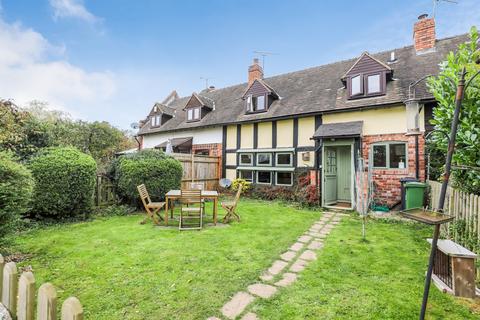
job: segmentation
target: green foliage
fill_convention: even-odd
[[[31,201],[34,182],[31,173],[27,168],[15,161],[10,153],[0,152],[0,239],[11,230],[13,226],[20,216],[26,212]]]
[[[108,173],[115,185],[118,195],[125,201],[131,204],[139,204],[139,198],[137,186],[141,184],[145,184],[152,200],[157,201],[165,198],[165,194],[172,189],[179,189],[180,187],[183,170],[179,161],[167,155],[163,151],[157,150],[143,150],[139,152],[122,156],[112,163]]]
[[[96,172],[96,163],[92,157],[72,147],[58,147],[47,149],[31,160],[29,166],[33,174],[36,184],[34,190],[32,214],[47,217],[63,218],[69,216],[88,215],[92,209]]]
[[[438,103],[433,112],[434,119],[432,121],[436,128],[449,133],[455,107],[456,86],[458,81],[458,75],[464,67],[467,72],[466,82],[480,70],[480,66],[477,62],[480,58],[480,51],[478,47],[479,36],[476,28],[472,27],[470,34],[470,41],[459,45],[458,49],[455,53],[450,52],[444,62],[440,65],[441,71],[437,77],[433,77],[428,80],[428,86]],[[455,152],[453,160],[454,164],[475,167],[480,167],[480,76],[477,76],[465,91],[465,96],[462,105]],[[459,188],[470,193],[480,194],[480,170],[453,170],[453,183]],[[439,134],[435,141],[436,148],[446,154],[448,143],[446,137]]]
[[[232,190],[237,191],[240,186],[242,189],[242,193],[245,193],[250,190],[251,186],[251,182],[246,181],[245,179],[238,178],[232,181],[232,183],[231,188],[232,186]]]

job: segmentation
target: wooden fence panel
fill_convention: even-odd
[[[2,303],[7,309],[11,313],[12,318],[16,318],[16,313],[18,285],[18,271],[15,262],[10,262],[5,265],[3,271],[3,278],[2,299]]]
[[[197,182],[204,183],[206,190],[216,190],[221,176],[221,168],[220,157],[214,156],[206,156],[187,154],[174,153],[170,155],[180,161],[183,169],[182,184],[181,188],[188,188],[191,182]]]
[[[37,316],[37,320],[55,320],[57,317],[57,293],[53,285],[49,283],[44,283],[39,289],[38,295]]]
[[[24,272],[20,277],[18,287],[18,294],[17,317],[18,320],[34,320],[35,292],[35,279],[32,272]]]

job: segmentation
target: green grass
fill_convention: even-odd
[[[61,300],[73,294],[82,302],[88,319],[203,319],[218,313],[223,304],[236,292],[256,281],[261,273],[270,266],[271,262],[320,216],[320,212],[293,209],[274,202],[262,202],[242,200],[239,209],[243,221],[221,228],[207,228],[200,232],[196,231],[180,232],[176,229],[163,229],[155,227],[151,224],[139,225],[144,216],[113,217],[88,222],[47,228],[27,233],[15,238],[15,249],[23,253],[32,253],[33,257],[20,265],[32,265],[38,285],[48,281],[57,286]],[[219,215],[223,217],[224,211],[219,209]]]
[[[20,265],[32,265],[38,286],[47,281],[58,287],[61,300],[71,295],[77,296],[85,307],[86,319],[204,319],[212,315],[219,315],[220,308],[236,292],[257,281],[260,274],[306,230],[322,214],[317,211],[300,210],[274,202],[242,200],[239,210],[243,221],[224,228],[207,228],[200,232],[180,232],[176,229],[155,228],[152,224],[140,225],[143,216],[110,217],[88,222],[50,227],[21,234],[14,241],[13,249],[34,255]],[[418,315],[428,254],[428,245],[424,239],[432,234],[430,229],[417,225],[371,221],[367,228],[368,243],[360,241],[361,223],[357,218],[346,218],[332,232],[325,243],[325,248],[318,253],[318,260],[310,264],[293,286],[281,290],[275,297],[268,301],[257,299],[251,308],[263,319],[416,319]],[[432,285],[428,314],[431,319],[474,319],[465,303],[441,293]]]
[[[418,224],[392,223],[377,221],[370,221],[367,226],[367,242],[361,241],[361,220],[353,218],[346,218],[335,228],[325,242],[325,247],[318,255],[318,260],[310,264],[294,285],[283,290],[281,294],[270,300],[258,303],[253,308],[262,319],[418,319],[423,291],[424,276],[428,262],[429,247],[425,239],[431,237],[432,229]],[[427,319],[480,319],[480,314],[472,314],[464,302],[442,293],[432,284],[430,292]]]

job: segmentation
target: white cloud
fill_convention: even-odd
[[[54,108],[59,108],[70,113],[76,117],[85,117],[89,110],[95,110],[112,96],[116,90],[115,76],[109,72],[91,72],[71,64],[62,57],[63,48],[54,46],[38,32],[25,28],[20,23],[8,24],[0,18],[0,43],[2,43],[2,50],[0,50],[0,98],[11,98],[21,105],[33,100],[41,100],[49,102]]]
[[[54,11],[54,19],[63,18],[77,18],[86,21],[90,23],[94,23],[100,20],[100,19],[87,10],[84,5],[82,0],[49,0],[50,4]]]

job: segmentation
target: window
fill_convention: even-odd
[[[246,154],[240,154],[239,157],[240,158],[239,161],[240,165],[253,165],[253,154],[249,153],[244,153]]]
[[[266,109],[266,97],[265,95],[255,96],[249,95],[247,98],[246,102],[247,106],[247,112],[258,112],[265,111]]]
[[[150,119],[151,123],[151,127],[154,127],[155,125],[155,118],[152,116]]]
[[[368,94],[377,93],[381,92],[380,75],[378,74],[374,75],[371,75],[367,76],[367,92]]]
[[[272,162],[272,154],[270,153],[258,153],[257,156],[257,165],[260,166],[271,166]]]
[[[381,144],[373,145],[372,148],[373,166],[377,168],[405,169],[407,161],[406,154],[406,143],[400,142],[392,142],[390,143]]]
[[[292,166],[293,158],[292,160],[292,153],[277,153],[276,156],[276,165],[279,166]]]
[[[187,109],[187,121],[196,121],[200,119],[200,108],[191,108]]]
[[[239,178],[243,179],[247,181],[252,182],[253,180],[253,171],[249,171],[241,170],[243,171],[239,171]]]
[[[351,80],[351,96],[353,96],[358,95],[363,93],[362,79],[361,75],[357,75],[359,76],[352,77]]]
[[[258,171],[257,174],[257,183],[260,184],[271,184],[271,179],[272,177],[271,172],[267,171]]]
[[[279,185],[292,186],[293,184],[293,173],[291,172],[277,172],[276,175],[276,184]]]

